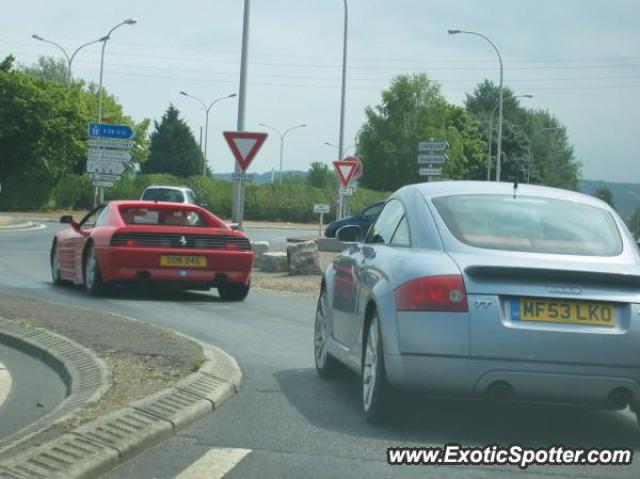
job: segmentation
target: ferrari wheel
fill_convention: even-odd
[[[97,259],[95,255],[94,248],[91,243],[87,248],[85,263],[85,268],[84,281],[85,289],[90,295],[95,296],[99,295],[103,290],[104,286],[102,280]]]
[[[243,301],[247,296],[249,292],[250,288],[250,284],[234,283],[224,283],[217,287],[220,296],[223,300],[236,301]]]
[[[55,243],[52,247],[51,258],[51,275],[53,284],[58,286],[63,285],[68,283],[61,279],[60,268],[60,263],[59,254],[57,250],[57,246]]]

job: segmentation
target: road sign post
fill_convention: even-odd
[[[245,174],[247,169],[253,160],[268,136],[267,133],[261,132],[231,131],[224,131],[223,135],[236,161],[237,166],[233,177],[234,185],[238,190],[236,210],[237,217],[234,219],[241,231],[242,229],[244,206],[244,195],[245,183],[253,181],[254,176]]]
[[[330,206],[327,204],[314,204],[313,211],[320,214],[319,235],[320,236],[322,236],[323,224],[323,215],[330,212]]]
[[[354,194],[352,189],[347,190],[348,185],[354,178],[359,168],[362,169],[362,165],[358,158],[352,157],[348,157],[344,160],[333,162],[335,171],[342,186],[339,191],[338,196],[338,219],[342,219],[345,215],[345,198]]]
[[[134,131],[127,125],[96,123],[88,123],[88,130],[87,171],[93,175],[93,183],[96,188],[96,194],[94,198],[94,207],[98,202],[98,195],[100,203],[104,201],[104,187],[112,187],[120,178],[133,156],[130,150],[136,145],[129,140],[134,136]]]
[[[427,176],[427,181],[431,181],[432,177],[443,175],[443,165],[449,158],[444,152],[450,145],[445,141],[434,141],[423,141],[418,143],[418,149],[419,153],[417,159],[418,165],[427,165],[418,169],[419,176]]]

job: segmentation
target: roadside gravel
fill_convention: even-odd
[[[113,374],[113,385],[97,403],[76,413],[59,428],[51,432],[57,434],[112,411],[127,406],[130,402],[144,398],[169,386],[179,379],[189,374],[201,364],[203,357],[200,347],[190,340],[147,322],[132,320],[119,316],[67,305],[61,305],[0,294],[0,316],[47,329],[65,336],[92,350],[107,363]]]

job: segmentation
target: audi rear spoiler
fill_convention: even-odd
[[[640,271],[635,274],[631,273],[609,272],[581,270],[565,270],[544,268],[501,266],[492,266],[472,265],[464,268],[464,272],[471,277],[489,277],[505,279],[525,279],[533,281],[565,281],[582,283],[587,282],[594,282],[611,283],[623,285],[640,286]]]

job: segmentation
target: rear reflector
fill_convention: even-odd
[[[464,312],[468,312],[467,297],[462,275],[443,275],[441,276],[432,276],[420,278],[411,281],[399,287],[396,291],[396,306],[399,311],[433,311]]]

